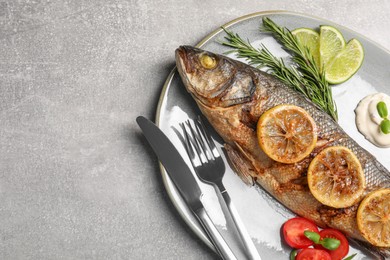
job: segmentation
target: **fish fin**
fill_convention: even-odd
[[[241,151],[238,151],[230,145],[229,144],[225,144],[224,146],[226,151],[229,158],[229,163],[232,168],[237,175],[243,180],[245,184],[252,186],[256,183],[256,179],[252,176],[255,175],[255,168],[249,160],[243,156]]]

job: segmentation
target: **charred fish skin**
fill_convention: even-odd
[[[357,227],[356,218],[357,205],[348,208],[336,210],[321,204],[312,196],[305,181],[308,166],[315,155],[328,146],[340,145],[347,147],[354,152],[361,163],[365,173],[366,185],[366,193],[379,188],[390,187],[390,173],[370,154],[349,137],[333,119],[310,101],[281,82],[271,75],[243,63],[224,56],[212,53],[190,46],[181,46],[176,51],[176,64],[184,85],[210,123],[224,140],[229,159],[236,171],[246,183],[253,183],[254,180],[283,204],[296,213],[314,221],[321,227],[331,227],[341,230],[352,237],[364,241]],[[258,147],[256,132],[256,124],[260,116],[269,109],[280,104],[291,104],[299,106],[306,110],[313,118],[317,124],[318,134],[317,146],[309,156],[300,162],[293,164],[284,164],[273,161]],[[213,61],[211,66],[203,66],[202,59]]]

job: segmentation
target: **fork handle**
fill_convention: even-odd
[[[222,259],[227,260],[237,260],[236,256],[234,254],[224,239],[216,228],[203,207],[200,207],[194,211],[195,215],[201,223],[212,242]]]
[[[261,260],[261,258],[251,238],[248,233],[246,228],[243,223],[228,193],[222,183],[218,184],[217,186],[224,200],[229,211],[233,221],[245,247],[247,249],[249,258],[255,260]]]

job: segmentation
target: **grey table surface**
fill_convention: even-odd
[[[221,1],[135,0],[0,0],[0,259],[215,259],[216,255],[198,239],[177,213],[163,185],[157,159],[141,134],[135,120],[139,114],[154,119],[158,99],[164,82],[174,64],[174,49],[183,44],[194,45],[210,32],[228,21],[253,12],[271,10],[287,10],[310,14],[333,21],[361,33],[390,50],[390,2],[386,0],[352,0],[239,1],[225,0]]]

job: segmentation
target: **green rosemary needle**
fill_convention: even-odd
[[[284,63],[283,59],[275,57],[264,45],[257,49],[250,44],[249,40],[245,41],[237,34],[223,28],[227,35],[224,42],[220,43],[234,49],[227,53],[236,53],[238,58],[244,58],[252,65],[258,67],[267,67],[270,73],[297,91],[301,93],[326,112],[334,119],[337,120],[337,109],[332,97],[331,89],[324,76],[320,71],[318,67],[315,63],[312,55],[307,47],[300,44],[287,28],[278,27],[270,18],[264,17],[262,31],[271,33],[281,43],[285,49],[291,53],[293,65],[288,66]]]

